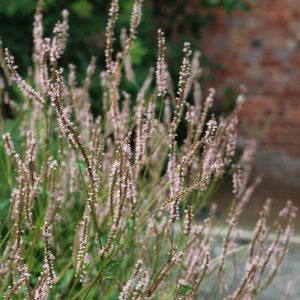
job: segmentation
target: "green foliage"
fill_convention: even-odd
[[[80,18],[84,18],[88,19],[92,17],[92,13],[94,8],[93,4],[85,0],[80,0],[78,1],[73,3],[71,7],[73,12],[77,14]]]
[[[145,8],[143,12],[143,19],[139,33],[139,40],[134,49],[134,64],[142,63],[149,68],[151,60],[156,54],[156,28],[162,27],[166,32],[169,48],[169,58],[177,64],[182,43],[187,40],[192,42],[194,47],[198,48],[199,38],[201,38],[201,29],[214,20],[211,10],[203,14],[198,12],[203,7],[221,7],[229,11],[236,9],[249,9],[249,0],[229,0],[179,1],[175,2],[169,0],[161,2],[153,0],[145,0]],[[103,50],[105,45],[104,36],[107,19],[106,15],[110,1],[98,0],[74,0],[64,1],[46,0],[44,22],[47,36],[49,35],[61,11],[66,8],[70,11],[70,36],[67,48],[72,49],[64,58],[62,64],[66,65],[71,62],[77,64],[82,74],[92,55],[99,57],[99,62],[103,67]],[[32,47],[31,41],[33,16],[37,0],[0,0],[0,35],[5,44],[14,54],[23,74],[30,63],[30,55]],[[117,33],[123,27],[127,27],[132,7],[133,0],[121,1],[121,14],[117,26]],[[193,6],[192,12],[188,6]],[[13,30],[19,28],[23,30]]]
[[[140,86],[150,67],[154,67],[154,63],[156,58],[157,44],[156,38],[157,28],[162,28],[165,33],[168,44],[167,52],[170,74],[176,81],[177,67],[183,43],[189,40],[193,49],[198,49],[202,34],[202,29],[215,20],[213,9],[219,7],[231,12],[236,9],[249,9],[250,0],[187,0],[174,1],[170,0],[163,1],[145,0],[141,26],[139,30],[139,36],[131,53],[134,70],[136,74],[136,84],[127,82],[126,89],[132,92],[137,92],[137,87]],[[65,1],[45,0],[44,19],[45,36],[51,36],[52,29],[63,9],[68,9],[70,13],[70,30],[67,46],[68,50],[60,63],[66,69],[69,63],[76,64],[78,80],[82,80],[91,56],[96,56],[98,60],[97,65],[97,73],[104,69],[105,30],[107,21],[106,15],[111,1],[97,0],[71,0]],[[33,16],[37,0],[12,0],[8,1],[0,0],[0,35],[5,47],[9,48],[15,57],[21,74],[26,74],[28,68],[31,64]],[[117,23],[115,48],[120,50],[119,36],[122,28],[127,28],[133,4],[133,0],[120,1],[120,15]],[[203,53],[201,62],[204,68],[215,69],[216,66],[207,54]],[[97,86],[98,80],[93,80],[91,92],[94,97],[98,90]],[[92,104],[94,113],[99,114],[99,106],[95,100]],[[208,78],[203,77],[203,81],[209,78],[211,72],[207,72]],[[20,28],[23,30],[13,30]],[[16,99],[20,99],[17,94]]]

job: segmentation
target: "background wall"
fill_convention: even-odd
[[[252,4],[250,13],[240,11],[236,11],[231,15],[226,14],[223,10],[218,8],[213,11],[217,19],[204,30],[202,47],[215,63],[219,63],[221,67],[213,71],[214,77],[210,82],[219,91],[245,84],[248,91],[248,100],[241,114],[241,120],[240,129],[244,137],[258,137],[260,150],[257,156],[256,167],[268,175],[281,180],[299,184],[300,174],[300,0],[262,0]]]

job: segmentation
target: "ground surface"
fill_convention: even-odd
[[[267,198],[272,198],[272,209],[270,215],[270,219],[275,218],[278,213],[285,204],[287,200],[292,200],[299,209],[296,224],[295,233],[290,250],[283,262],[282,266],[270,287],[257,298],[260,300],[300,300],[300,186],[290,186],[277,181],[272,181],[264,180],[254,194],[251,200],[242,214],[239,227],[244,231],[246,236],[251,234],[256,222],[258,215],[260,209]],[[218,204],[220,215],[220,222],[224,222],[224,213],[232,197],[231,194],[231,184],[226,184],[215,194],[214,199]],[[198,299],[207,299],[201,297]]]

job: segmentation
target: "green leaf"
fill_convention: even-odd
[[[68,270],[65,274],[65,275],[61,281],[60,286],[62,288],[66,288],[69,283],[71,280],[74,274],[74,271],[72,270]]]
[[[37,189],[38,193],[38,195],[44,195],[45,192],[46,196],[49,196],[49,194],[48,190],[45,190],[43,186],[39,186]]]
[[[0,203],[0,211],[5,209],[8,208],[9,204],[10,203],[8,199],[2,199]]]
[[[132,58],[132,62],[135,66],[136,65],[140,64],[147,53],[148,51],[146,47],[144,46],[140,40],[136,40],[134,46],[131,51]]]
[[[129,232],[133,230],[134,228],[134,220],[131,218],[126,220],[126,225]]]
[[[90,18],[92,15],[93,8],[93,4],[88,1],[84,0],[79,0],[72,4],[71,8],[75,14],[76,13],[80,18]]]
[[[114,271],[115,270],[120,266],[121,262],[122,262],[120,258],[114,258],[116,259],[111,259],[108,263],[106,269],[106,271],[110,276]]]
[[[87,167],[84,161],[83,160],[79,160],[76,162],[74,162],[74,166],[81,170],[83,172],[87,171]]]
[[[179,293],[180,295],[184,295],[192,289],[193,288],[189,285],[187,284],[185,285],[184,285],[180,288]]]
[[[101,241],[103,245],[107,243],[108,237],[108,233],[106,232],[102,234],[101,237]]]

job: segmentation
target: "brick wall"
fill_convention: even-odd
[[[300,182],[300,0],[257,0],[249,13],[239,11],[230,16],[221,10],[215,10],[216,20],[205,31],[202,47],[213,62],[220,64],[225,68],[219,71],[214,70],[214,78],[211,83],[220,91],[226,86],[237,87],[241,84],[246,84],[249,96],[241,115],[241,132],[246,137],[254,137],[259,139],[260,151],[258,152],[257,165],[261,170],[276,177],[286,178],[290,181]]]

